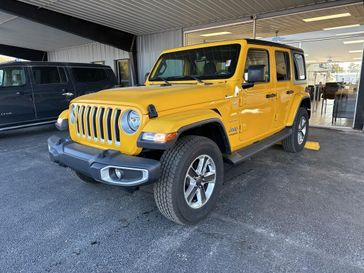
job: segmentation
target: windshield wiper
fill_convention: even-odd
[[[159,79],[163,81],[164,82],[164,86],[171,86],[172,85],[169,81],[162,77],[159,76],[153,80],[158,80]]]
[[[185,76],[187,77],[195,80],[200,83],[205,83],[205,82],[201,80],[201,79],[196,76],[192,75],[187,75],[189,76]]]

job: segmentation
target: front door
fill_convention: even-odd
[[[74,91],[71,82],[68,78],[63,67],[49,66],[32,66],[32,79],[33,83],[34,97],[37,113],[38,119],[47,119],[56,118],[64,110],[68,108],[70,102],[74,97]]]
[[[35,119],[35,113],[33,101],[32,96],[32,91],[31,86],[29,82],[29,78],[26,72],[28,68],[22,67],[11,66],[7,67],[1,67],[0,70],[0,127],[7,125],[26,122],[31,121]]]
[[[249,48],[245,64],[244,77],[245,82],[254,82],[254,86],[250,88],[244,89],[240,92],[241,99],[240,124],[241,124],[240,137],[243,146],[252,143],[270,135],[273,130],[273,125],[276,103],[276,97],[277,95],[274,89],[274,85],[271,79],[270,58],[270,53],[267,49],[259,48]]]

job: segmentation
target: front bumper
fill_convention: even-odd
[[[48,149],[51,160],[63,166],[71,167],[70,168],[103,183],[120,186],[131,187],[152,183],[158,180],[160,175],[160,162],[156,160],[134,156],[124,155],[117,151],[111,150],[101,150],[79,144],[69,139],[63,139],[53,136],[48,139]],[[115,170],[118,169],[119,176],[115,176]]]

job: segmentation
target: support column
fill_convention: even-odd
[[[253,37],[251,38],[256,39],[256,30],[257,16],[255,15],[252,16],[253,24]]]
[[[357,100],[354,118],[354,123],[353,128],[359,130],[363,129],[364,123],[364,51],[363,49],[362,60],[361,71],[359,84],[358,87],[358,91]]]

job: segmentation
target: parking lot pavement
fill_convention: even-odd
[[[196,226],[186,227],[176,225],[160,215],[153,200],[153,195],[146,191],[138,191],[132,194],[125,192],[118,188],[100,184],[88,185],[78,180],[73,173],[50,162],[48,158],[46,140],[52,134],[63,135],[51,126],[10,132],[0,134],[0,231],[0,264],[1,272],[156,272],[360,272],[364,272],[364,184],[363,180],[364,158],[364,133],[311,129],[310,139],[321,142],[321,152],[306,150],[299,154],[289,154],[282,151],[281,146],[274,147],[235,167],[227,167],[225,174],[225,184],[217,207],[211,216]]]

